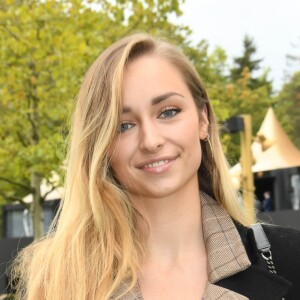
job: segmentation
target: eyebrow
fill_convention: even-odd
[[[166,100],[170,97],[176,95],[174,96],[179,96],[183,98],[183,95],[180,94],[175,92],[169,92],[155,97],[151,99],[151,105],[154,106]],[[124,106],[122,112],[123,113],[127,113],[132,112],[132,111],[130,107]]]

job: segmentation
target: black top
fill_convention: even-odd
[[[287,228],[271,225],[262,225],[271,245],[271,250],[273,259],[277,274],[270,273],[267,268],[266,263],[258,252],[256,246],[252,230],[245,227],[240,224],[235,223],[252,265],[247,269],[234,275],[219,281],[215,284],[239,293],[247,297],[251,300],[280,300],[284,298],[286,300],[300,300],[300,231],[295,229]]]

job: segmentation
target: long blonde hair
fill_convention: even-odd
[[[248,220],[237,198],[229,176],[227,163],[222,150],[216,120],[206,91],[195,69],[181,51],[176,47],[162,40],[154,38],[146,34],[135,34],[118,41],[102,53],[87,72],[78,97],[71,130],[71,138],[68,156],[65,196],[61,203],[58,216],[54,221],[53,230],[42,240],[31,245],[21,252],[15,264],[15,275],[19,278],[17,290],[17,299],[45,299],[49,300],[68,299],[87,299],[91,300],[111,298],[125,281],[129,282],[125,294],[136,285],[139,263],[145,252],[144,238],[139,225],[142,218],[132,205],[128,194],[115,180],[109,165],[108,152],[118,129],[121,110],[123,73],[127,64],[141,55],[156,55],[166,58],[178,68],[191,92],[199,111],[207,107],[209,122],[209,133],[211,140],[211,149],[207,142],[201,142],[203,154],[201,166],[198,173],[201,189],[219,202],[235,220],[245,225],[250,224],[252,220]]]

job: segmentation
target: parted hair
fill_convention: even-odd
[[[142,33],[137,33],[119,40],[99,55],[86,74],[77,98],[72,121],[67,161],[67,171],[65,183],[65,194],[60,204],[59,211],[47,236],[22,250],[15,261],[13,274],[18,280],[16,299],[41,300],[77,299],[95,300],[117,298],[116,291],[125,281],[129,283],[124,293],[129,292],[136,284],[140,262],[146,252],[145,233],[142,229],[143,218],[132,205],[129,194],[115,179],[109,164],[109,150],[118,131],[122,107],[122,86],[124,70],[131,61],[143,55],[151,55],[165,58],[179,70],[193,97],[199,111],[207,109],[211,147],[207,141],[201,141],[202,153],[202,162],[198,171],[199,185],[201,189],[221,204],[228,212],[232,218],[244,225],[248,225],[252,222],[238,200],[229,175],[227,161],[223,153],[220,141],[218,126],[205,88],[196,70],[179,48],[161,39]]]

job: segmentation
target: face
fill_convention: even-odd
[[[123,110],[119,132],[114,141],[110,154],[111,166],[117,179],[129,192],[133,197],[144,198],[160,198],[169,196],[192,186],[198,190],[197,173],[201,160],[201,154],[200,139],[206,139],[208,122],[205,110],[199,113],[196,108],[193,98],[179,71],[166,59],[153,56],[142,56],[129,64],[125,70],[123,86]]]

